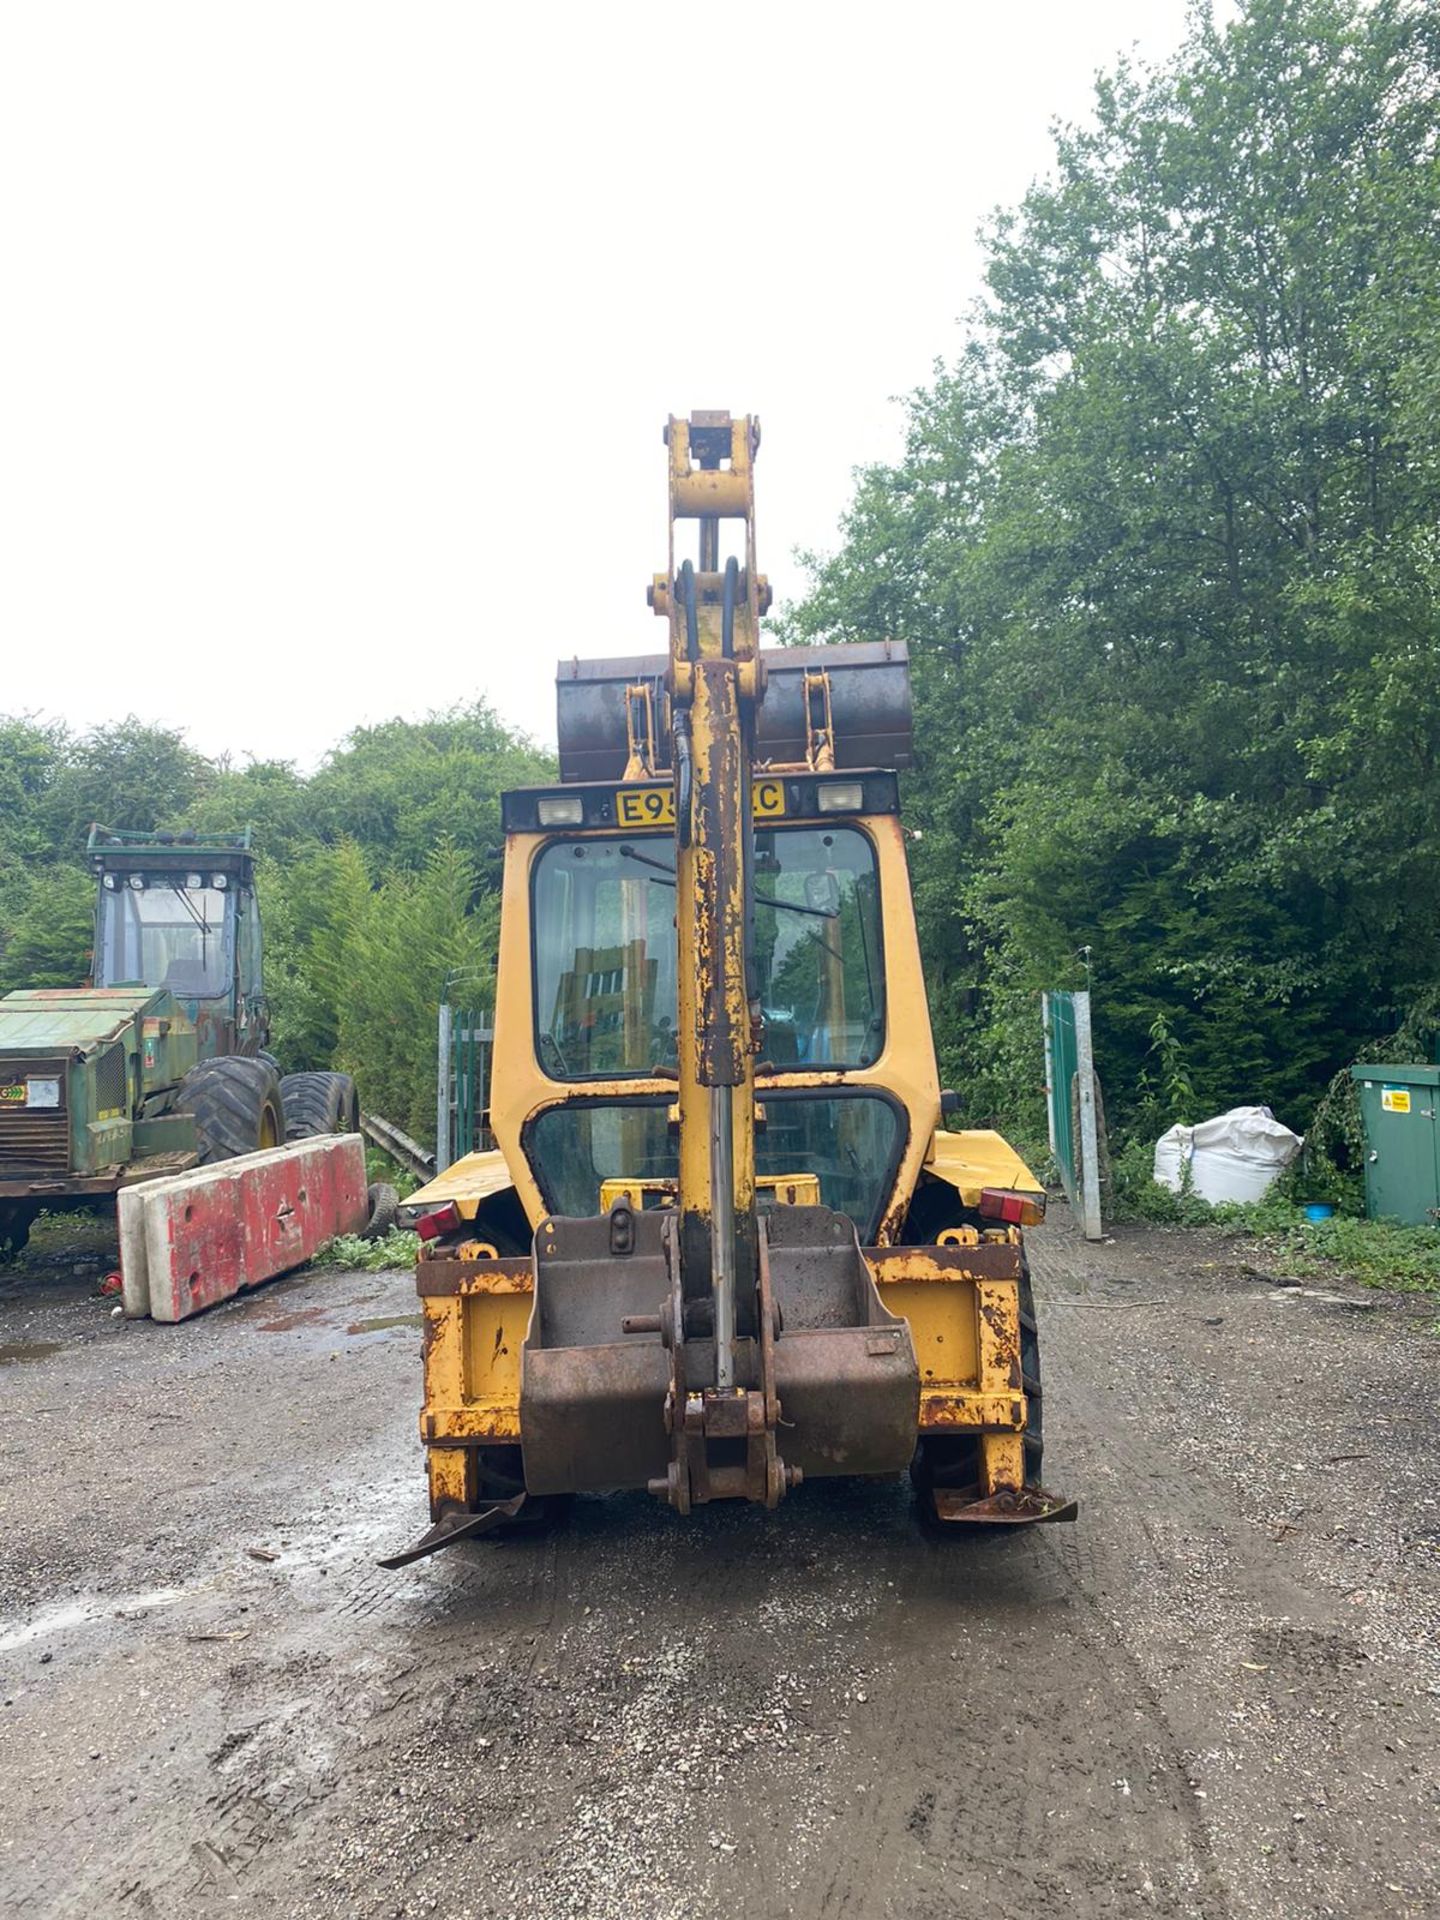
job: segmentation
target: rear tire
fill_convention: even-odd
[[[32,1203],[21,1200],[12,1202],[0,1202],[0,1258],[19,1256],[28,1244],[31,1227],[40,1210],[38,1203]]]
[[[359,1104],[354,1081],[349,1075],[333,1072],[305,1072],[285,1076],[280,1083],[287,1141],[329,1135],[359,1132]]]
[[[203,1062],[183,1077],[176,1106],[195,1118],[201,1164],[205,1165],[284,1144],[285,1132],[279,1079],[274,1070],[257,1059],[229,1055]]]

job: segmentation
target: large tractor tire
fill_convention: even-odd
[[[918,1498],[922,1521],[940,1526],[934,1511],[933,1494],[936,1489],[971,1486],[980,1478],[979,1442],[977,1437],[933,1438],[921,1440],[909,1473]],[[1040,1350],[1032,1284],[1027,1262],[1023,1262],[1019,1290],[1022,1371],[1027,1403],[1027,1425],[1023,1437],[1026,1485],[1040,1485],[1043,1460],[1043,1400],[1040,1375]],[[952,1526],[940,1528],[943,1534],[954,1535],[964,1530]]]
[[[333,1072],[304,1072],[285,1076],[280,1083],[287,1141],[336,1134],[359,1132],[359,1103],[354,1081],[349,1075]]]
[[[18,1256],[28,1244],[31,1227],[40,1210],[39,1204],[21,1200],[0,1201],[0,1258]]]
[[[285,1144],[285,1127],[279,1079],[273,1069],[256,1059],[229,1055],[199,1063],[182,1080],[176,1105],[193,1116],[199,1137],[201,1165]]]

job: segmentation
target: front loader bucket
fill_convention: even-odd
[[[747,1497],[771,1503],[805,1476],[898,1474],[914,1451],[919,1403],[919,1372],[908,1325],[884,1307],[848,1219],[822,1208],[779,1207],[765,1220],[773,1339],[764,1339],[756,1306],[735,1344],[736,1388],[728,1396],[714,1391],[714,1342],[704,1325],[686,1332],[677,1284],[672,1215],[617,1207],[608,1217],[547,1220],[535,1240],[535,1300],[522,1358],[520,1420],[526,1487],[535,1495],[648,1487],[682,1508],[716,1497]]]

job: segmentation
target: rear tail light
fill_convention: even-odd
[[[459,1229],[462,1224],[462,1217],[456,1203],[452,1201],[419,1217],[415,1224],[415,1230],[421,1239],[426,1242],[434,1240],[445,1234]]]
[[[1045,1196],[1041,1193],[1002,1189],[984,1189],[979,1196],[978,1211],[982,1218],[1014,1226],[1031,1226],[1040,1224],[1045,1216]]]

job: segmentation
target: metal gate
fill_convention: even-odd
[[[1103,1237],[1099,1183],[1099,1149],[1089,991],[1054,991],[1042,995],[1045,1043],[1047,1112],[1050,1145],[1065,1192],[1078,1213],[1085,1236],[1095,1241]]]
[[[494,1145],[487,1125],[488,1085],[493,1032],[489,1011],[462,1003],[476,975],[464,974],[448,977],[439,1009],[437,1090],[436,1169],[437,1173],[468,1154]]]

